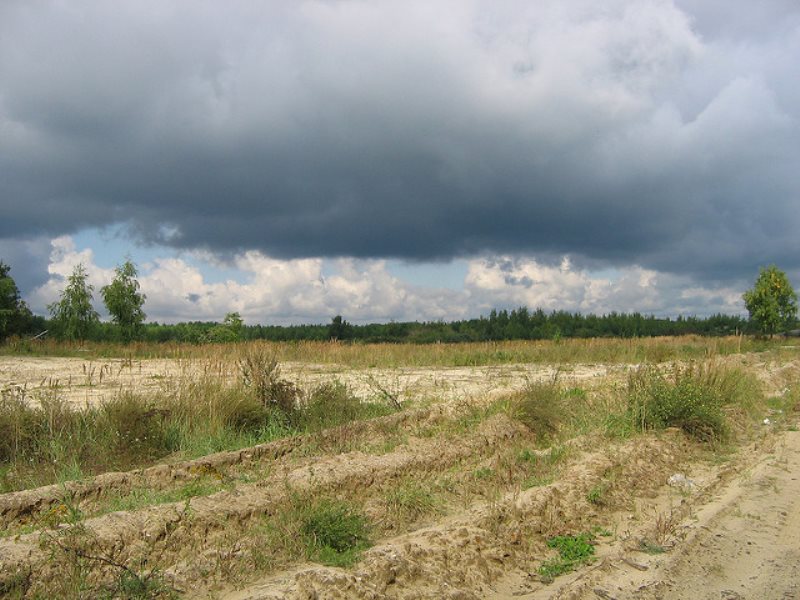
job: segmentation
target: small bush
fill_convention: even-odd
[[[300,531],[306,543],[308,558],[331,566],[349,566],[357,560],[361,552],[370,545],[368,521],[364,516],[346,503],[329,500],[322,500],[307,508],[301,518]]]
[[[292,382],[281,378],[279,365],[277,359],[262,346],[255,345],[247,347],[239,361],[239,366],[244,386],[251,389],[259,402],[268,407],[276,407],[288,415],[293,415],[296,411],[301,392]]]
[[[559,385],[555,382],[547,382],[545,383],[530,383],[513,397],[511,408],[514,417],[529,428],[538,436],[546,439],[555,436],[558,432],[565,418],[565,408],[562,394]]]
[[[642,368],[629,377],[628,390],[629,412],[635,424],[642,429],[658,429],[666,427],[678,427],[697,439],[706,442],[722,439],[728,434],[729,429],[726,421],[724,408],[730,406],[740,410],[752,411],[760,392],[752,379],[735,370],[728,370],[715,366],[703,368],[692,364],[686,367],[675,367],[670,377],[652,367]]]

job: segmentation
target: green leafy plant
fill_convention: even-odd
[[[305,510],[302,516],[300,531],[305,541],[308,558],[330,566],[349,566],[358,560],[362,551],[370,546],[368,521],[361,513],[347,503],[326,499],[313,504]]]
[[[753,288],[743,293],[743,298],[751,319],[756,323],[763,334],[771,336],[783,328],[787,328],[793,323],[797,316],[798,307],[797,303],[798,298],[790,283],[786,274],[773,264],[765,268],[761,268]]]
[[[605,495],[608,492],[609,486],[608,482],[603,481],[592,488],[587,494],[586,498],[589,503],[600,506],[606,503]]]
[[[92,304],[94,287],[88,283],[88,274],[83,264],[78,263],[68,278],[66,287],[62,292],[59,300],[49,305],[48,308],[61,336],[69,340],[84,341],[100,319]]]
[[[113,322],[119,326],[123,341],[128,342],[139,337],[146,316],[142,308],[147,297],[139,291],[140,285],[136,278],[138,273],[134,263],[129,259],[115,269],[115,276],[112,283],[101,288],[101,293],[104,303],[110,314]]]
[[[558,552],[558,556],[544,562],[539,569],[539,574],[543,582],[551,582],[555,577],[573,570],[579,566],[592,561],[596,550],[592,544],[593,538],[590,533],[581,533],[574,535],[565,535],[552,537],[547,542],[548,547],[554,549]]]

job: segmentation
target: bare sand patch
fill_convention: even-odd
[[[528,382],[543,381],[558,377],[561,382],[570,385],[589,387],[610,376],[622,378],[629,368],[625,365],[570,365],[565,367],[537,364],[519,364],[472,367],[413,367],[353,369],[340,365],[288,362],[280,364],[283,376],[306,389],[334,380],[346,384],[356,396],[367,399],[382,395],[381,389],[403,400],[430,400],[446,401],[491,397],[523,387]],[[236,361],[206,361],[198,359],[114,359],[86,360],[75,358],[1,356],[0,361],[0,389],[12,387],[25,390],[26,396],[34,400],[38,395],[57,391],[62,398],[76,405],[92,405],[109,399],[121,392],[148,394],[169,390],[177,381],[200,377],[209,377],[230,380],[239,376]]]

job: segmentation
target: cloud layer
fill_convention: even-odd
[[[489,256],[539,257],[548,263],[568,254],[579,268],[640,269],[721,283],[754,274],[758,265],[774,262],[789,270],[800,270],[800,127],[800,79],[800,10],[795,2],[774,0],[762,3],[643,0],[444,1],[374,2],[97,2],[72,3],[8,1],[0,9],[0,239],[17,240],[73,233],[87,227],[125,223],[139,240],[233,257],[257,274],[287,264],[306,282],[317,278],[320,257],[347,257],[340,270],[341,288],[328,280],[323,303],[346,302],[352,268],[377,287],[357,294],[378,294],[389,281],[376,259],[393,257],[420,260]],[[285,315],[303,307],[278,304],[267,296],[257,301]],[[154,271],[184,268],[165,262]]]
[[[529,257],[502,256],[470,260],[461,290],[415,286],[391,274],[384,260],[339,259],[331,261],[315,258],[278,260],[253,251],[235,256],[229,271],[244,274],[241,281],[233,277],[212,283],[203,273],[203,266],[216,266],[213,255],[195,252],[190,258],[159,258],[142,266],[139,279],[147,300],[145,308],[150,320],[173,322],[196,320],[221,320],[227,312],[238,311],[247,322],[278,324],[326,322],[337,313],[354,322],[455,320],[487,315],[491,309],[524,306],[602,314],[614,311],[637,311],[660,315],[691,314],[704,315],[721,310],[730,314],[743,311],[739,290],[721,286],[691,287],[688,278],[662,274],[635,266],[603,275],[575,267],[566,256],[558,265],[544,265]],[[84,264],[96,293],[113,279],[113,270],[99,267],[91,248],[78,248],[69,236],[53,239],[48,281],[30,294],[29,301],[36,312],[44,313],[48,304],[58,299],[67,277],[78,263]],[[100,309],[100,294],[95,293],[96,307]]]

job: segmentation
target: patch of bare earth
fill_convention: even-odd
[[[699,488],[674,509],[675,517],[669,528],[671,546],[665,554],[649,555],[631,543],[633,536],[608,549],[605,557],[596,568],[584,570],[559,586],[535,594],[517,597],[536,599],[582,600],[599,598],[625,600],[784,600],[800,598],[800,432],[788,431],[779,435],[764,447],[753,449],[722,477],[701,482]]]
[[[660,439],[639,439],[619,445],[610,445],[599,451],[585,449],[556,482],[550,485],[511,492],[491,502],[479,502],[435,525],[387,540],[366,552],[363,560],[351,571],[306,565],[227,595],[230,600],[293,598],[454,598],[475,599],[495,596],[514,579],[508,598],[520,596],[543,586],[535,572],[549,552],[544,544],[547,537],[569,531],[586,531],[606,519],[587,499],[588,492],[613,471],[617,482],[616,494],[650,496],[660,487],[660,481],[686,458],[687,449],[680,435],[668,435]]]
[[[466,398],[487,398],[518,389],[531,381],[551,380],[557,373],[561,381],[584,385],[600,381],[613,374],[622,380],[629,367],[625,365],[571,365],[563,368],[550,365],[520,364],[474,367],[408,367],[352,369],[339,365],[284,362],[281,366],[282,375],[306,389],[334,380],[344,383],[357,397],[368,398],[381,395],[383,390],[397,395],[404,401],[434,398],[438,401],[462,400]],[[112,359],[86,360],[75,358],[0,356],[0,388],[24,389],[28,397],[35,400],[37,395],[55,390],[66,400],[76,405],[95,404],[112,398],[123,390],[145,395],[170,390],[176,381],[187,378],[202,376],[231,380],[240,376],[235,362],[171,359]]]

